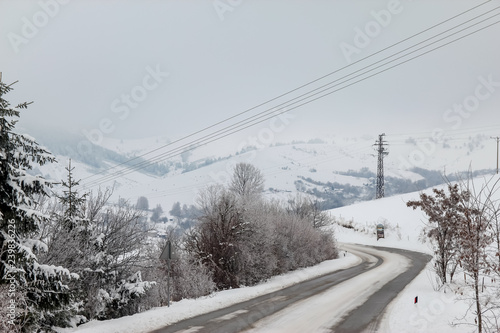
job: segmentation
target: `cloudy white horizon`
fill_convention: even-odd
[[[93,142],[109,138],[126,139],[162,136],[175,140],[232,117],[228,122],[214,126],[207,132],[216,131],[263,112],[262,123],[221,139],[220,144],[230,145],[235,140],[263,133],[266,128],[272,131],[273,140],[301,139],[313,136],[394,133],[421,133],[431,136],[436,129],[447,132],[500,134],[498,111],[500,103],[500,44],[497,39],[500,34],[500,1],[284,1],[217,0],[213,1],[71,1],[61,0],[19,1],[5,0],[0,3],[0,19],[2,26],[0,69],[4,82],[19,81],[7,99],[13,104],[24,101],[35,101],[22,115],[20,125],[28,131],[69,131],[85,135]],[[303,100],[283,108],[282,104],[326,84],[334,88]],[[229,133],[252,124],[241,123]],[[279,118],[270,118],[273,114],[287,111]],[[270,104],[259,105],[275,98]],[[310,85],[303,85],[323,77]]]

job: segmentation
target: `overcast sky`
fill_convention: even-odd
[[[7,98],[13,104],[27,100],[36,102],[23,113],[20,125],[28,129],[61,129],[108,138],[137,138],[162,135],[174,140],[237,114],[339,69],[344,70],[244,115],[250,116],[371,64],[481,14],[491,12],[482,19],[499,13],[500,1],[491,1],[426,33],[359,63],[355,62],[478,5],[485,1],[410,1],[242,0],[192,1],[168,0],[157,1],[1,0],[0,5],[1,38],[0,68],[5,83],[20,80]],[[496,24],[477,33],[291,111],[288,118],[265,122],[246,131],[244,135],[263,133],[263,129],[270,129],[277,138],[312,137],[330,134],[431,133],[433,129],[473,131],[500,130],[500,24]],[[500,20],[500,15],[456,37]],[[443,45],[451,38],[433,45]]]

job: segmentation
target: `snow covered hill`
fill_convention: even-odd
[[[232,149],[226,141],[223,146],[215,143],[190,150],[163,137],[126,141],[107,138],[94,145],[82,138],[70,137],[64,140],[47,139],[43,137],[38,140],[56,154],[59,164],[44,167],[41,171],[45,176],[57,180],[65,178],[65,169],[68,159],[72,158],[76,177],[81,179],[82,191],[111,186],[115,187],[114,199],[123,198],[134,204],[139,196],[147,197],[151,207],[161,204],[164,209],[170,209],[175,202],[193,204],[200,189],[215,183],[227,183],[231,176],[234,165],[239,162],[251,163],[261,170],[265,177],[266,196],[287,199],[299,192],[312,194],[326,204],[327,209],[374,198],[377,160],[374,144],[377,137],[364,136],[356,138],[339,138],[335,137],[288,143],[276,143],[266,146],[236,145]],[[384,158],[386,196],[418,190],[442,182],[441,173],[451,174],[471,168],[475,170],[491,169],[495,166],[494,143],[486,134],[477,135],[460,139],[455,137],[426,138],[407,135],[387,135],[385,139],[388,145],[389,155]]]

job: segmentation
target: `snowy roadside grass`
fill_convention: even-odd
[[[196,299],[186,299],[172,303],[170,307],[160,307],[130,316],[104,321],[92,321],[76,328],[58,328],[56,332],[65,333],[73,332],[88,333],[99,333],[103,332],[114,333],[136,333],[149,332],[195,316],[226,307],[291,286],[298,283],[332,272],[354,266],[362,261],[359,258],[348,253],[341,252],[339,258],[325,261],[315,266],[301,269],[274,277],[265,282],[255,286],[222,291]]]

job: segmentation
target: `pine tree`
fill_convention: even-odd
[[[138,198],[136,206],[136,209],[145,211],[149,210],[149,203],[147,198],[143,196],[142,196]]]
[[[173,205],[171,210],[169,211],[170,215],[175,216],[173,217],[178,217],[178,218],[182,217],[182,212],[180,202],[175,202]]]
[[[151,221],[156,222],[158,222],[160,218],[160,216],[163,214],[163,210],[160,204],[158,204],[152,211],[153,213],[151,217]]]
[[[81,223],[84,219],[84,207],[86,200],[87,194],[80,196],[75,189],[75,187],[79,186],[79,179],[77,182],[73,177],[73,173],[74,167],[71,166],[71,159],[70,159],[67,167],[65,168],[67,172],[67,181],[62,180],[61,183],[62,187],[64,188],[62,196],[57,196],[57,197],[64,208],[63,218],[64,222],[64,227],[70,232],[77,224]]]
[[[67,180],[61,180],[62,194],[53,194],[57,200],[57,204],[54,205],[55,209],[52,213],[52,220],[49,227],[49,235],[47,238],[48,251],[41,256],[41,260],[52,265],[66,267],[80,279],[74,279],[68,283],[69,289],[70,301],[67,307],[59,311],[57,320],[55,324],[60,327],[68,326],[70,322],[75,323],[84,322],[85,318],[77,313],[81,310],[80,304],[85,300],[86,295],[82,294],[88,281],[84,281],[84,277],[82,273],[82,267],[86,267],[86,259],[89,255],[92,245],[90,240],[91,236],[91,232],[89,229],[89,221],[85,216],[85,209],[87,194],[80,195],[75,188],[79,185],[79,181],[76,181],[73,176],[74,167],[71,166],[71,159],[66,167],[67,175]]]
[[[40,264],[37,256],[40,251],[46,250],[46,245],[38,239],[40,223],[49,218],[38,210],[37,199],[49,195],[48,191],[52,183],[40,176],[33,176],[28,171],[33,169],[33,164],[41,166],[47,163],[55,162],[55,158],[31,137],[15,133],[14,129],[22,109],[26,109],[30,103],[23,103],[13,108],[3,96],[12,90],[12,84],[7,85],[0,81],[0,272],[1,276],[0,285],[9,285],[8,300],[2,300],[12,304],[15,310],[13,316],[8,318],[7,327],[11,329],[20,328],[24,331],[35,331],[46,324],[50,326],[50,313],[68,302],[67,285],[63,282],[72,276],[69,271],[61,267]]]
[[[91,193],[82,195],[75,189],[79,182],[73,176],[73,169],[70,163],[67,168],[67,181],[61,181],[62,188],[61,195],[56,195],[58,202],[51,227],[52,235],[48,243],[48,252],[44,259],[51,264],[67,267],[81,278],[68,283],[71,289],[71,304],[63,315],[67,318],[73,317],[73,322],[85,322],[92,319],[109,319],[137,312],[140,299],[154,283],[143,280],[139,267],[143,259],[143,248],[147,242],[148,229],[141,223],[144,219],[143,213],[127,205],[113,206],[108,201],[112,194],[112,190],[100,191],[96,195]],[[60,321],[59,327],[65,322]],[[66,251],[59,251],[62,247]]]

